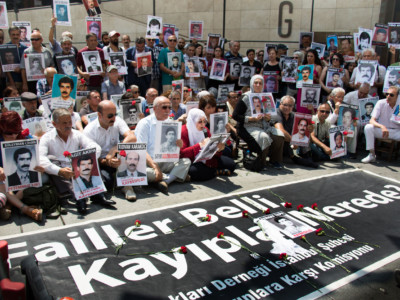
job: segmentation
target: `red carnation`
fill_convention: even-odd
[[[354,117],[353,120],[358,120],[358,117]]]
[[[25,52],[24,57],[25,58],[27,58],[27,54]]]
[[[140,220],[136,220],[135,222],[135,226],[138,227],[140,227],[141,223],[141,221]]]
[[[280,260],[286,260],[287,258],[287,254],[285,253],[281,253],[279,257]]]
[[[217,238],[223,238],[224,237],[224,233],[223,232],[220,232],[217,234]]]
[[[21,132],[21,134],[23,137],[27,137],[29,134],[29,129],[27,128],[25,129]]]
[[[150,113],[150,109],[148,108],[144,111],[148,114]]]
[[[348,135],[348,131],[344,131],[343,133],[346,137]]]
[[[136,102],[134,99],[131,104],[133,106],[135,106]]]
[[[125,155],[127,155],[125,150],[122,150],[119,152],[120,156],[125,157],[127,156]]]
[[[238,95],[241,95],[243,93],[240,91],[238,91]]]
[[[311,124],[315,124],[315,121],[311,121]]]
[[[193,90],[189,89],[188,88],[188,92],[191,92]]]
[[[63,155],[65,156],[63,157],[71,157],[71,153],[68,151],[64,151]]]
[[[172,84],[173,87],[177,86],[175,85],[177,84]]]
[[[317,203],[315,203],[311,205],[311,207],[313,210],[317,209],[318,206]]]
[[[188,253],[187,252],[187,247],[183,246],[180,247],[180,252],[184,254]]]
[[[268,208],[262,212],[265,214],[270,214],[270,209]]]
[[[378,94],[376,92],[371,95],[374,97]]]
[[[125,91],[130,92],[131,92],[131,89],[128,89]]]
[[[300,211],[302,211],[304,207],[304,205],[301,205],[301,204],[297,206],[297,210]]]
[[[81,84],[85,84],[86,82],[84,78],[81,78],[80,80]]]
[[[174,114],[172,112],[169,116],[170,118],[174,118]]]
[[[248,212],[249,211],[246,210],[242,211],[242,216],[243,218],[247,218],[248,216]]]
[[[303,235],[300,237],[302,238],[300,239],[305,241],[306,239],[307,238]]]
[[[264,98],[263,97],[262,102],[266,102],[267,100],[268,99]]]
[[[291,208],[292,207],[292,203],[288,202],[285,202],[284,206],[287,208]]]
[[[319,236],[324,234],[324,232],[322,228],[318,228],[315,232],[317,236],[318,235]]]
[[[108,65],[111,65],[110,61],[109,63],[108,61]]]

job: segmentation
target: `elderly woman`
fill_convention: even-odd
[[[250,85],[251,91],[246,93],[242,99],[238,101],[238,102],[233,113],[233,118],[238,122],[237,129],[238,134],[248,145],[250,151],[256,153],[261,157],[264,164],[266,164],[266,158],[269,152],[271,165],[277,169],[282,169],[282,164],[281,166],[283,152],[284,138],[283,136],[277,136],[273,135],[274,129],[270,122],[271,118],[270,114],[260,114],[256,117],[251,117],[251,107],[249,101],[249,93],[260,93],[263,91],[264,83],[263,76],[259,75],[255,75],[251,78]]]
[[[13,192],[6,192],[6,190],[4,182],[9,174],[5,174],[3,168],[3,164],[1,152],[0,148],[0,201],[6,194],[7,199],[12,205],[16,207],[24,214],[30,217],[36,221],[41,221],[43,210],[36,207],[27,206],[21,201],[23,197],[23,192],[19,191],[14,194]],[[0,118],[0,141],[13,141],[27,138],[21,134],[22,130],[22,121],[18,113],[13,111],[9,111],[2,114]],[[44,169],[38,166],[34,169],[43,173]]]
[[[183,146],[180,151],[181,158],[187,158],[191,159],[192,163],[189,170],[189,174],[194,181],[202,181],[211,179],[218,175],[231,175],[235,169],[235,163],[231,158],[221,155],[225,145],[220,142],[217,147],[218,149],[216,154],[210,159],[206,161],[203,160],[195,163],[193,162],[207,144],[211,135],[206,126],[207,120],[204,111],[194,108],[190,110],[187,119],[187,124],[182,126],[181,138],[183,142]]]

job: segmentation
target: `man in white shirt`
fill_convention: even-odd
[[[107,189],[112,189],[114,185],[114,174],[121,163],[121,160],[117,156],[117,145],[120,141],[119,140],[120,135],[124,137],[122,143],[136,143],[136,137],[134,132],[130,130],[126,123],[121,118],[117,116],[115,104],[112,101],[104,100],[99,103],[97,108],[98,116],[97,120],[90,123],[84,128],[84,134],[100,145],[101,149],[101,153],[99,159],[101,172],[104,178]],[[123,190],[125,193],[125,198],[129,201],[136,201],[136,195],[131,186],[126,186]]]
[[[135,131],[138,143],[147,143],[147,166],[146,173],[147,171],[148,182],[152,182],[156,183],[156,188],[168,196],[168,184],[176,180],[184,181],[185,180],[189,180],[188,173],[191,163],[190,159],[186,158],[181,159],[177,162],[159,162],[157,163],[153,161],[154,155],[155,145],[156,127],[157,121],[163,121],[167,120],[171,110],[171,103],[169,99],[163,96],[155,98],[153,109],[154,109],[154,113],[140,120]],[[180,148],[181,148],[183,144],[182,140],[178,139],[175,144]]]
[[[370,122],[365,126],[364,131],[366,139],[366,150],[370,151],[369,155],[362,160],[363,163],[370,163],[376,161],[376,157],[374,147],[374,142],[375,138],[379,138],[390,139],[400,141],[400,124],[390,120],[396,108],[396,106],[400,105],[399,88],[394,86],[391,86],[386,94],[386,99],[379,100],[375,106],[371,116]]]
[[[72,152],[83,149],[96,148],[96,157],[99,157],[101,150],[100,146],[77,130],[72,129],[72,124],[71,115],[69,111],[63,108],[58,108],[53,113],[53,124],[55,128],[49,131],[41,137],[39,147],[40,165],[44,167],[45,171],[51,178],[60,194],[67,194],[75,199],[71,180],[74,176],[74,172],[71,167],[70,159],[63,155],[64,151]],[[100,204],[116,204],[113,201],[105,199],[103,193],[90,198]],[[76,201],[78,212],[82,214],[86,213],[87,208],[86,203],[86,198]]]

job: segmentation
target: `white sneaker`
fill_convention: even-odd
[[[368,156],[361,160],[362,163],[369,163],[376,162],[376,156],[370,153]]]
[[[132,202],[136,200],[136,198],[137,198],[132,186],[126,186],[123,188],[124,194],[125,192],[125,197],[128,201]]]

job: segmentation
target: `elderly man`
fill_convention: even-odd
[[[359,105],[359,100],[362,99],[370,97],[372,97],[373,96],[369,95],[370,89],[370,85],[367,83],[362,83],[358,89],[358,90],[351,92],[345,95],[344,98],[343,102],[348,104],[355,105]]]
[[[8,31],[9,32],[10,42],[6,44],[12,44],[16,45],[18,49],[19,57],[22,58],[23,56],[24,50],[28,48],[24,45],[20,43],[20,37],[21,31],[18,27],[14,26],[11,26]],[[22,91],[22,83],[23,81],[21,73],[21,68],[20,67],[16,68],[15,68],[13,72],[6,72],[7,80],[8,84],[16,88],[20,91]]]
[[[29,92],[25,92],[21,94],[21,98],[22,104],[23,105],[25,109],[24,109],[22,117],[23,119],[24,120],[35,117],[42,117],[42,112],[37,109],[38,97],[33,93]]]
[[[150,86],[152,78],[151,74],[144,76],[138,76],[138,67],[136,55],[141,53],[150,52],[152,57],[152,62],[149,62],[147,66],[152,67],[154,59],[153,53],[151,49],[145,45],[145,39],[142,37],[138,37],[135,42],[135,46],[130,48],[126,52],[126,61],[128,68],[128,75],[126,76],[127,86],[134,84],[138,86],[141,92],[141,96],[145,97],[145,92]]]
[[[277,110],[277,115],[272,118],[277,121],[274,126],[283,133],[284,137],[283,155],[291,158],[294,163],[315,168],[318,168],[318,164],[312,162],[311,158],[310,147],[303,147],[293,146],[293,148],[289,145],[292,138],[291,134],[293,129],[295,115],[293,110],[295,103],[295,99],[290,96],[284,96],[281,100],[279,108]]]
[[[326,103],[319,105],[317,115],[314,115],[312,120],[315,122],[314,130],[311,134],[311,148],[313,160],[330,160],[330,156],[332,152],[329,146],[329,131],[331,124],[326,120],[330,113],[330,106]]]
[[[126,91],[124,83],[118,80],[119,75],[118,74],[118,69],[117,67],[113,65],[109,65],[107,69],[108,79],[103,82],[101,86],[102,99],[104,100],[111,99],[112,94],[113,95],[117,95],[124,94]]]
[[[155,99],[158,95],[158,91],[154,88],[149,88],[146,92],[146,98],[142,103],[142,111],[146,117],[147,116],[150,115],[151,111],[150,113],[149,105],[153,105]]]
[[[58,42],[58,41],[54,39],[55,34],[54,33],[56,25],[57,20],[54,16],[51,20],[51,24],[49,32],[49,40],[50,48],[54,54],[54,55],[59,54],[63,52],[65,54],[72,54],[77,55],[78,51],[76,47],[72,45],[73,36],[71,32],[67,31],[62,32],[61,35],[61,39],[62,41],[64,37],[68,37],[70,42],[70,53],[65,53],[64,48],[62,45],[62,42]]]
[[[117,116],[115,104],[108,100],[104,100],[97,105],[98,118],[86,126],[83,133],[101,146],[101,153],[99,159],[101,172],[104,178],[107,189],[112,189],[114,184],[114,174],[121,163],[120,159],[116,157],[117,152],[117,145],[119,142],[119,136],[123,136],[123,140],[122,143],[132,143],[136,142],[136,137],[133,131],[131,131],[125,122]],[[124,187],[125,197],[128,201],[132,201],[136,200],[136,195],[134,192],[132,187],[128,186],[129,187]]]
[[[53,67],[49,67],[44,70],[45,78],[41,79],[38,80],[36,85],[37,95],[40,98],[45,95],[51,94],[52,92],[52,87],[53,83],[54,75],[57,74],[57,70]]]
[[[71,113],[67,109],[60,108],[53,111],[53,124],[55,128],[43,135],[40,141],[39,147],[40,165],[44,167],[45,171],[54,183],[59,193],[63,195],[66,194],[75,199],[71,180],[74,176],[74,172],[71,167],[71,163],[68,158],[63,155],[64,151],[71,152],[84,149],[96,148],[96,156],[99,157],[102,148],[90,139],[86,137],[80,132],[72,129]],[[82,214],[86,213],[87,208],[86,199],[81,199],[76,202],[78,212]],[[91,197],[91,200],[100,204],[111,204],[113,201],[106,200],[102,194]]]
[[[57,65],[57,57],[67,55],[74,55],[75,59],[75,61],[78,53],[77,49],[75,53],[75,51],[72,45],[72,39],[68,36],[66,35],[61,37],[60,42],[61,48],[60,52],[54,54],[54,60]],[[65,74],[69,74],[68,73],[64,71]],[[73,64],[72,67],[74,68]],[[71,62],[70,62],[71,64],[73,63]],[[63,63],[60,64],[63,65]]]
[[[185,65],[183,55],[180,50],[176,48],[177,42],[177,37],[174,35],[170,35],[167,41],[168,46],[160,51],[160,54],[158,60],[162,77],[162,82],[163,92],[165,92],[172,89],[172,81],[181,79],[184,72]],[[178,52],[181,58],[181,64],[180,71],[174,71],[169,69],[170,66],[168,60],[168,52]]]
[[[56,67],[50,50],[42,46],[43,39],[41,33],[36,31],[31,34],[31,41],[32,45],[27,49],[25,49],[24,54],[43,53],[44,56],[45,68],[50,67]],[[21,64],[23,85],[22,87],[23,91],[30,91],[36,93],[36,87],[37,81],[27,81],[26,69],[25,64],[25,59],[21,59]]]
[[[376,160],[374,145],[375,138],[379,138],[390,139],[400,141],[400,124],[397,123],[391,120],[391,118],[395,110],[400,104],[399,91],[399,87],[391,86],[386,94],[386,99],[379,100],[375,106],[373,110],[369,124],[365,125],[364,131],[366,139],[366,149],[370,152],[368,156],[361,160],[364,163],[368,163],[375,162]]]
[[[88,124],[88,120],[86,115],[95,112],[97,112],[97,109],[98,105],[101,101],[100,93],[96,90],[92,90],[87,97],[87,105],[81,108],[79,114],[81,118],[81,119],[85,126]]]
[[[169,99],[161,95],[154,100],[154,113],[139,121],[135,131],[139,143],[147,143],[147,169],[146,169],[149,182],[155,182],[158,189],[165,194],[168,194],[168,185],[175,180],[183,181],[188,179],[187,177],[189,169],[191,163],[189,159],[186,158],[180,159],[176,162],[161,162],[157,163],[153,161],[154,157],[154,153],[156,132],[156,125],[158,121],[163,121],[167,120],[171,110],[171,103]],[[182,147],[182,141],[180,139],[175,142],[178,147]]]
[[[131,40],[129,35],[123,35],[122,37],[122,41],[123,47],[122,47],[124,51],[124,52],[130,48],[130,46]]]
[[[82,77],[88,82],[88,89],[91,90],[95,89],[100,92],[101,88],[101,84],[105,75],[104,71],[101,75],[96,75],[92,76],[86,72],[86,68],[84,64],[83,55],[82,53],[88,51],[95,51],[99,52],[100,58],[103,65],[103,70],[107,69],[105,67],[106,63],[103,50],[97,47],[97,36],[92,33],[86,35],[86,40],[87,46],[81,49],[78,53],[77,59],[76,60],[78,73]]]
[[[378,92],[378,88],[382,88],[383,87],[386,70],[384,66],[382,66],[378,65],[377,70],[374,81],[374,85],[370,87],[370,94],[377,94]],[[376,54],[374,49],[370,48],[369,48],[362,51],[362,60],[368,60],[372,61],[376,60]],[[361,86],[360,82],[356,84],[355,83],[356,77],[357,79],[357,74],[360,72],[359,67],[356,67],[353,72],[350,81],[350,87],[356,90]]]

